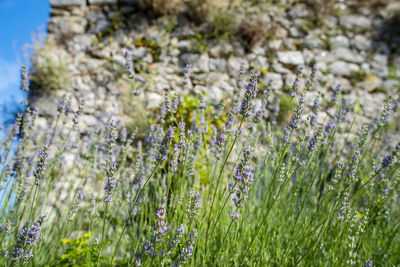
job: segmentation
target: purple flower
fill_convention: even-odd
[[[394,161],[400,153],[400,143],[398,143],[395,148],[394,148],[390,154],[385,155],[381,162],[381,167],[379,168],[377,167],[375,171],[377,172],[381,172],[385,169],[390,168]]]
[[[224,106],[222,103],[220,104],[216,107],[215,112],[213,116],[213,119],[211,120],[215,120],[218,119],[221,115],[222,111],[224,107]]]
[[[357,176],[356,176],[361,155],[360,151],[356,150],[355,150],[353,154],[352,158],[347,174],[346,181],[346,185],[350,185],[353,182],[357,181]]]
[[[28,228],[25,226],[20,230],[15,238],[14,237],[15,242],[9,255],[10,255],[11,260],[18,261],[21,259],[26,262],[30,260],[33,256],[33,250],[39,241],[41,233],[41,227],[44,221],[45,216],[41,216],[38,220],[34,221],[30,228]]]
[[[254,115],[253,119],[253,123],[256,124],[260,122],[263,114],[264,110],[258,110]]]
[[[165,93],[163,102],[165,109],[165,111],[166,113],[171,112],[171,100],[170,95],[166,94]]]
[[[232,127],[234,122],[235,117],[235,113],[233,113],[232,111],[228,113],[228,119],[225,124],[226,133],[227,132],[231,132]]]
[[[116,141],[118,137],[117,135],[116,122],[113,120],[111,120],[110,123],[107,128],[108,131],[107,140],[108,153],[111,154],[112,154],[113,150],[115,146]]]
[[[185,122],[179,122],[179,131],[178,146],[181,153],[181,156],[179,157],[179,161],[182,162],[186,159],[185,158],[187,151],[187,146],[185,132]]]
[[[341,93],[343,89],[341,85],[337,85],[333,90],[333,95],[331,99],[330,100],[331,103],[335,103],[339,94]]]
[[[142,266],[141,262],[141,258],[136,258],[135,261],[135,265],[138,266]]]
[[[156,225],[155,225],[153,230],[154,238],[156,242],[160,242],[163,240],[162,238],[169,229],[171,229],[171,226],[167,226],[167,222],[165,220],[166,214],[167,216],[166,207],[166,203],[162,203],[156,213],[157,219]]]
[[[225,148],[227,136],[227,133],[225,127],[220,131],[220,132],[218,136],[215,141],[214,148],[213,146],[212,151],[214,151],[214,154],[217,159],[220,159]],[[214,130],[215,131],[216,131],[215,127]]]
[[[111,197],[116,186],[115,182],[114,181],[114,175],[115,175],[117,170],[117,166],[115,162],[111,161],[111,159],[107,159],[106,168],[106,176],[107,176],[106,180],[106,184],[104,188],[105,192],[105,202],[110,202],[112,201],[112,197]]]
[[[178,165],[179,154],[180,152],[179,147],[177,143],[175,143],[174,148],[173,154],[172,158],[170,162],[170,168],[172,172],[173,172],[177,171]]]
[[[46,161],[48,157],[48,152],[47,154],[48,148],[48,147],[49,146],[45,145],[42,150],[39,154],[38,159],[35,170],[34,169],[33,175],[35,179],[35,185],[39,186],[43,181],[44,179],[46,167]]]
[[[181,249],[180,254],[177,265],[179,266],[187,262],[191,257],[194,249],[194,245],[196,240],[198,236],[197,231],[197,229],[193,229],[189,234],[189,237],[184,247]]]
[[[383,158],[382,163],[382,167],[386,168],[389,167],[392,163],[393,161],[393,157],[392,159],[391,155],[387,155]]]
[[[201,204],[200,201],[201,196],[200,193],[192,191],[190,191],[189,194],[188,208],[186,212],[186,216],[189,222],[190,222],[194,221],[197,217],[199,213]]]
[[[112,160],[112,156],[115,145],[117,138],[117,133],[116,124],[114,120],[111,120],[111,121],[108,127],[107,144],[108,154],[106,160],[106,166],[105,170],[106,176],[106,184],[104,188],[105,192],[105,194],[104,201],[108,203],[108,202],[112,202],[112,195],[116,185],[114,181],[114,177],[117,171],[117,163]]]
[[[184,73],[184,85],[188,85],[190,83],[190,79],[191,73],[192,64],[188,64],[185,66]]]
[[[66,117],[71,111],[71,106],[72,98],[70,95],[67,99],[66,95],[63,95],[61,99],[59,100],[58,105],[58,113],[59,115],[64,114]]]
[[[233,200],[235,205],[238,210],[243,207],[244,203],[248,198],[248,194],[252,185],[254,181],[253,169],[250,165],[250,162],[254,155],[253,156],[254,151],[254,147],[250,146],[243,151],[243,155],[241,161],[237,167],[233,177],[237,186],[233,188],[231,188],[231,192],[235,193]]]
[[[80,203],[83,201],[84,193],[84,191],[79,189],[78,190],[75,197],[73,204],[70,210],[70,212],[68,218],[69,221],[73,220],[73,219],[79,208]]]
[[[168,156],[170,149],[171,144],[174,137],[174,135],[175,127],[169,126],[168,130],[166,131],[163,139],[160,145],[159,152],[157,156],[156,154],[156,160],[161,163],[165,162],[168,158]]]
[[[181,224],[177,230],[176,229],[175,234],[173,240],[167,244],[167,247],[169,250],[173,248],[178,246],[180,242],[184,235],[185,231],[185,225]]]
[[[254,104],[250,101],[257,96],[258,89],[257,86],[257,82],[258,76],[254,73],[252,73],[247,87],[246,87],[244,96],[240,105],[239,112],[242,116],[247,117],[252,113],[254,108]]]
[[[231,219],[234,220],[235,220],[240,218],[240,213],[235,211],[232,211],[230,214]]]
[[[20,72],[21,78],[21,90],[26,92],[29,91],[29,80],[27,68],[25,65],[22,65],[21,68],[21,74]]]
[[[303,113],[304,109],[304,95],[302,95],[301,97],[300,95],[299,101],[294,111],[291,119],[287,126],[291,129],[294,130],[298,128],[301,121],[301,117]]]
[[[289,139],[291,135],[291,132],[286,126],[283,131],[284,131],[284,138],[283,136],[284,143],[288,143],[289,141]]]
[[[384,106],[382,113],[381,113],[377,124],[378,128],[379,129],[383,127],[389,120],[389,116],[391,112],[391,104],[392,102],[390,97],[389,99],[385,105]]]
[[[373,261],[369,259],[367,259],[367,260],[363,266],[366,267],[373,267]]]
[[[37,108],[33,108],[27,107],[25,114],[25,124],[27,125],[27,129],[25,130],[24,128],[24,135],[28,134],[28,131],[32,130],[34,126],[34,122],[35,122],[39,115],[39,111]]]
[[[233,95],[232,98],[232,108],[231,112],[234,116],[235,115],[239,112],[239,98],[235,95]]]
[[[135,75],[135,72],[133,66],[133,59],[131,53],[127,48],[125,51],[126,68],[129,80],[130,79],[134,79]]]
[[[74,124],[77,124],[79,121],[79,117],[80,117],[82,112],[85,105],[85,101],[84,100],[80,100],[79,102],[79,106],[77,111],[74,114],[73,120],[72,118]]]
[[[350,193],[348,191],[344,191],[343,199],[342,202],[341,207],[339,207],[338,215],[338,219],[343,221],[344,220],[347,218],[349,212],[350,204],[349,206],[349,201]]]
[[[175,114],[177,111],[178,107],[183,105],[183,98],[180,96],[176,95],[172,98],[171,107],[170,105],[170,110],[171,114]]]
[[[304,65],[300,65],[296,73],[296,77],[292,85],[292,91],[290,92],[290,96],[293,97],[295,97],[297,92],[299,91],[300,84],[300,80],[302,76],[304,67]]]
[[[342,175],[343,170],[345,166],[345,164],[340,160],[339,160],[336,165],[335,174],[332,179],[328,187],[329,190],[334,190],[336,185],[338,184],[340,179]]]
[[[317,131],[311,139],[310,139],[308,147],[309,151],[309,152],[313,152],[318,144],[320,140],[320,137],[322,133],[322,127],[319,127]]]

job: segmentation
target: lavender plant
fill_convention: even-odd
[[[231,98],[213,106],[202,94],[197,99],[193,96],[166,95],[162,109],[148,122],[148,133],[140,135],[118,128],[119,123],[107,116],[92,130],[82,129],[79,119],[85,108],[83,100],[73,112],[71,98],[61,98],[53,121],[49,121],[48,132],[40,133],[34,130],[38,111],[28,107],[9,128],[0,143],[0,266],[28,265],[36,266],[320,266],[372,265],[399,266],[400,236],[399,230],[400,148],[397,134],[390,131],[389,124],[398,122],[398,100],[389,99],[376,119],[360,127],[339,85],[333,91],[333,97],[318,93],[311,103],[306,103],[308,93],[315,90],[316,66],[311,66],[311,74],[304,87],[300,88],[306,66],[300,67],[288,99],[295,108],[286,121],[281,121],[275,108],[270,106],[280,88],[273,88],[267,80],[262,95],[258,93],[260,79],[256,73],[250,74],[246,85],[247,69],[242,65],[238,74],[237,87]],[[127,75],[134,81],[135,77],[131,54],[127,51]],[[25,67],[21,73],[21,89],[27,90],[29,85]],[[191,65],[184,70],[185,86],[190,83]],[[133,95],[143,90],[134,84]]]

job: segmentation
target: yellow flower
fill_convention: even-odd
[[[91,237],[93,235],[90,233],[86,233],[85,235],[84,233],[84,238],[87,239]]]

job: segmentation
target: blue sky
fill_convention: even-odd
[[[29,60],[24,57],[23,48],[25,44],[32,44],[32,33],[45,31],[47,22],[49,17],[50,6],[48,0],[0,0],[0,77],[0,105],[4,105],[4,103],[8,103],[14,98],[19,102],[23,96],[19,90],[19,72],[21,63],[29,64]],[[0,119],[2,114],[0,109]]]

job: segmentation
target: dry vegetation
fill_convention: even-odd
[[[49,38],[47,41],[42,44],[38,41],[34,41],[34,53],[32,57],[32,63],[31,80],[35,85],[35,89],[48,90],[58,90],[67,88],[70,84],[70,72],[66,61],[66,57],[54,44]]]

